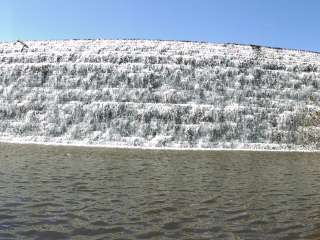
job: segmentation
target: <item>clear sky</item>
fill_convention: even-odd
[[[126,38],[176,40],[192,40],[224,43],[231,42],[249,44],[257,44],[277,47],[292,48],[320,51],[320,0],[315,0],[0,0],[0,41],[10,41],[18,39],[91,39],[101,38],[105,39]]]

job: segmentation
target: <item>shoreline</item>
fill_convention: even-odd
[[[277,149],[267,149],[233,148],[188,148],[166,147],[147,147],[135,146],[113,145],[109,144],[109,145],[90,144],[76,143],[67,143],[45,142],[28,141],[6,140],[0,140],[0,145],[4,144],[17,145],[45,146],[54,147],[77,148],[99,149],[114,150],[122,150],[145,151],[163,151],[170,152],[168,151],[185,152],[211,152],[209,153],[218,152],[253,152],[260,153],[258,152],[282,153],[319,153],[320,155],[320,150],[304,150],[300,149],[292,150],[285,149],[281,150]]]

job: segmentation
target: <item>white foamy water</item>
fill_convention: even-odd
[[[316,53],[248,46],[166,41],[116,40],[71,40],[69,41],[27,41],[28,48],[21,52],[21,45],[12,43],[0,43],[0,140],[7,141],[113,146],[132,147],[204,148],[250,149],[305,150],[319,149],[320,133],[320,55]]]

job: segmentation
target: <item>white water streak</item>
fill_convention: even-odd
[[[319,149],[320,132],[318,124],[320,92],[320,55],[315,53],[247,46],[165,41],[115,40],[27,41],[29,48],[22,52],[12,43],[0,43],[0,140],[25,141],[70,144],[82,144],[122,146],[189,148],[213,148],[290,149]]]

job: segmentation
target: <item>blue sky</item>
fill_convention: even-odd
[[[126,38],[206,41],[222,43],[229,42],[265,45],[269,46],[320,51],[320,1],[316,0],[0,0],[0,41],[10,41],[18,39],[74,39],[101,38],[105,39]]]

